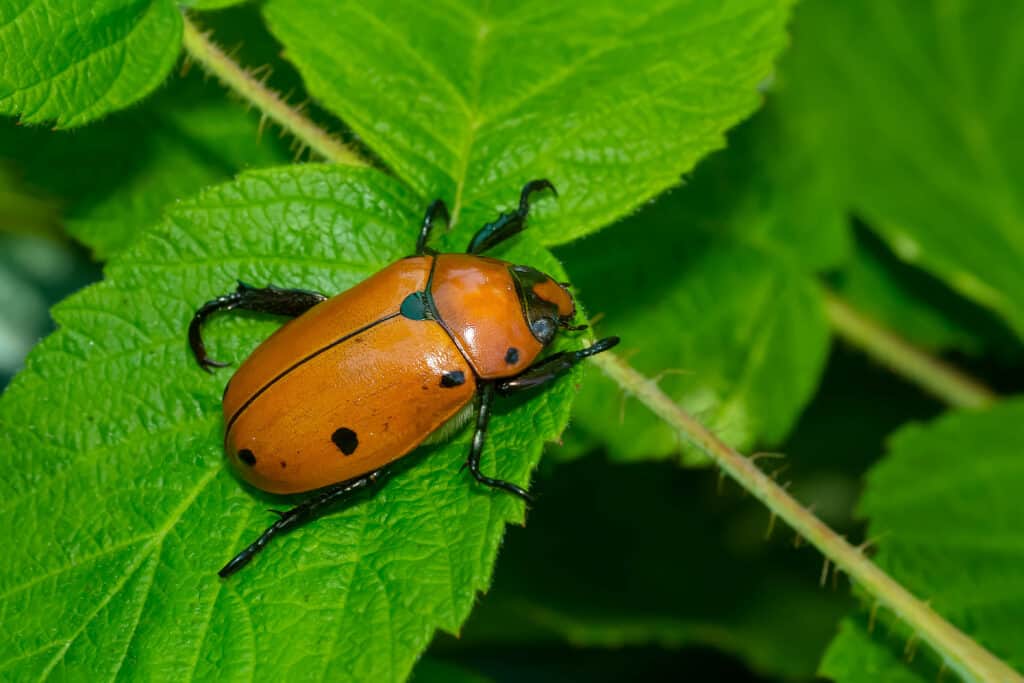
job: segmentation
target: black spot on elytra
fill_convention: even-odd
[[[505,357],[506,364],[513,365],[519,362],[519,353],[518,349],[514,347],[510,347],[507,351]]]
[[[465,374],[459,370],[445,372],[442,376],[440,384],[442,387],[449,388],[462,385],[465,381]]]
[[[358,446],[358,438],[356,432],[348,428],[343,427],[336,430],[332,435],[331,439],[334,443],[344,455],[348,456],[355,452]]]
[[[238,452],[238,456],[241,461],[247,465],[252,466],[256,465],[256,458],[252,450],[247,449],[243,449]]]

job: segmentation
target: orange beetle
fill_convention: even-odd
[[[613,347],[619,340],[610,336],[581,351],[558,353],[534,362],[560,329],[584,329],[571,324],[576,308],[568,289],[532,268],[478,255],[524,229],[532,192],[554,188],[548,180],[534,180],[523,188],[518,209],[481,228],[464,254],[438,254],[426,246],[435,219],[449,216],[443,201],[437,199],[426,212],[414,255],[397,261],[350,290],[332,298],[310,291],[251,287],[240,282],[236,291],[208,302],[197,311],[189,327],[190,347],[204,370],[226,365],[208,358],[201,336],[201,324],[213,313],[235,308],[294,317],[255,349],[229,381],[223,397],[226,455],[244,480],[261,489],[281,495],[323,489],[306,502],[286,512],[254,542],[219,571],[224,578],[247,564],[274,536],[309,519],[326,506],[381,479],[388,464],[405,455],[444,427],[459,427],[471,415],[475,396],[476,428],[466,466],[478,482],[531,500],[525,491],[513,483],[488,477],[479,470],[493,396],[545,385],[587,357]]]

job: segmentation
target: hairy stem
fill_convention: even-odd
[[[336,139],[312,121],[290,106],[276,93],[254,77],[226,54],[192,23],[188,17],[184,16],[183,44],[188,56],[221,81],[226,86],[259,110],[261,114],[274,121],[317,154],[327,160],[338,163],[365,167],[369,163],[354,150]]]
[[[602,371],[713,460],[723,470],[821,552],[856,583],[915,630],[917,634],[943,657],[947,665],[968,681],[1024,681],[1021,676],[918,599],[800,504],[782,487],[762,471],[748,458],[731,448],[681,408],[654,383],[613,353],[604,353],[593,358]]]
[[[824,290],[824,298],[826,311],[833,328],[839,335],[900,375],[910,380],[949,405],[964,408],[983,408],[995,402],[998,398],[994,392],[973,378],[907,341],[863,314],[833,292]]]

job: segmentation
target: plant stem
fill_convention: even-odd
[[[950,668],[968,681],[1024,681],[1018,673],[955,627],[875,565],[861,552],[819,520],[749,459],[727,445],[681,408],[652,381],[641,374],[613,353],[603,353],[593,359],[603,372],[716,462],[722,469],[820,551],[855,582],[915,630],[917,634],[943,657]]]
[[[312,121],[290,106],[275,92],[267,87],[234,61],[194,25],[187,16],[183,16],[184,25],[183,44],[188,55],[242,98],[257,107],[262,114],[274,121],[317,154],[325,159],[336,163],[360,166],[368,165],[367,161],[354,150],[336,139]]]
[[[900,375],[914,382],[939,399],[952,406],[963,408],[982,408],[990,405],[998,399],[996,394],[978,381],[909,342],[860,312],[836,294],[826,289],[824,293],[825,308],[833,328],[839,335]]]

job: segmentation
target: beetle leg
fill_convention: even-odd
[[[239,553],[218,572],[220,577],[225,578],[236,572],[246,565],[276,536],[308,521],[327,507],[358,491],[381,481],[387,473],[384,467],[357,478],[334,485],[307,501],[284,512],[273,510],[280,518],[264,531],[259,538]]]
[[[223,367],[229,364],[211,359],[207,354],[201,335],[201,326],[214,313],[239,309],[293,317],[300,315],[322,301],[326,300],[326,296],[320,293],[296,289],[281,289],[276,287],[256,288],[239,281],[236,291],[207,302],[197,310],[189,326],[188,334],[190,346],[201,367],[208,371],[216,367]]]
[[[551,190],[557,198],[557,191],[548,179],[538,179],[528,182],[522,189],[518,209],[511,213],[503,214],[496,220],[483,226],[475,235],[467,248],[467,254],[479,254],[492,248],[523,230],[529,210],[529,198],[532,193],[547,189]]]
[[[573,352],[559,352],[548,357],[527,369],[517,376],[507,380],[501,381],[497,384],[497,393],[504,395],[543,386],[569,371],[572,367],[586,358],[610,349],[619,343],[619,337],[607,337],[584,349]]]
[[[434,252],[427,245],[433,226],[434,221],[439,217],[443,218],[446,223],[450,220],[449,213],[445,203],[442,199],[436,199],[428,208],[423,220],[422,227],[417,242],[415,255],[418,256]]]
[[[476,427],[471,445],[470,453],[465,464],[477,482],[492,488],[502,489],[519,497],[529,503],[533,503],[533,498],[524,490],[513,483],[488,477],[480,471],[480,461],[485,441],[490,415],[490,409],[494,394],[494,388],[492,383],[486,383],[481,386],[477,396],[477,412]]]

